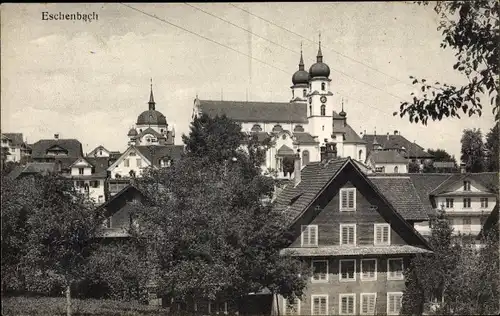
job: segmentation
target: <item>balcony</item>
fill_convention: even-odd
[[[130,184],[132,179],[127,178],[125,179],[109,179],[108,182],[108,188],[110,197],[113,196],[122,190]]]

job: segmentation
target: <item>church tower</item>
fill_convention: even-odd
[[[329,66],[323,62],[323,57],[321,49],[321,37],[320,37],[316,63],[311,66],[309,70],[309,88],[310,92],[308,96],[308,105],[307,114],[309,122],[309,132],[313,135],[317,136],[321,146],[330,141],[332,133],[333,101],[333,94],[330,90],[330,85],[331,79],[329,79],[330,71]]]
[[[301,102],[303,103],[307,102],[307,96],[309,92],[308,90],[309,74],[304,68],[304,64],[302,50],[302,43],[301,46],[301,51],[299,65],[299,70],[295,72],[292,77],[292,81],[293,85],[291,86],[292,92],[292,96],[291,103]]]

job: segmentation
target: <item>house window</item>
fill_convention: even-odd
[[[471,198],[464,198],[463,201],[463,208],[470,208],[471,206]]]
[[[301,242],[302,246],[305,247],[317,246],[318,244],[318,226],[316,225],[303,225],[302,227]]]
[[[308,150],[304,150],[302,153],[302,163],[305,167],[305,165],[309,164],[310,159],[310,155]]]
[[[94,188],[98,188],[100,184],[100,181],[98,180],[93,181],[91,182],[91,186]]]
[[[312,305],[311,306],[311,314],[314,315],[327,315],[328,313],[328,295],[312,295],[311,298]]]
[[[312,282],[318,283],[316,282],[327,282],[328,280],[328,260],[312,260],[312,269],[313,271]]]
[[[340,189],[340,211],[355,211],[356,203],[356,189],[354,188],[350,188],[348,189]]]
[[[464,191],[470,191],[471,189],[470,181],[464,181],[463,184]]]
[[[403,293],[401,292],[390,292],[388,293],[387,294],[387,314],[390,315],[399,315],[402,303],[402,299]]]
[[[78,168],[79,175],[83,175],[84,173],[84,168]]]
[[[356,260],[354,259],[347,259],[343,260],[339,260],[339,272],[340,270],[339,276],[339,280],[342,281],[355,281],[356,279],[356,269],[355,264],[356,266]]]
[[[311,117],[312,115],[312,106],[309,106],[310,114]]]
[[[358,156],[358,160],[362,161],[360,160],[362,160],[362,155],[363,151],[361,150],[359,150]]]
[[[452,198],[446,198],[446,208],[453,208],[454,206],[454,199]]]
[[[360,293],[360,314],[363,315],[375,315],[375,310],[377,293]]]
[[[322,104],[321,107],[321,116],[325,116],[326,114],[326,108],[324,104]]]
[[[362,259],[361,262],[361,268],[360,266],[361,272],[361,280],[364,281],[373,281],[377,279],[377,259]]]
[[[384,173],[385,171],[385,167],[376,167],[375,170],[377,173]]]
[[[402,257],[397,259],[388,259],[387,264],[387,269],[388,273],[387,278],[389,280],[402,280],[404,279],[403,272],[403,261]]]
[[[374,244],[377,245],[390,245],[390,225],[388,224],[374,224]]]
[[[321,88],[324,92],[325,91],[326,87],[325,83],[321,83]]]
[[[142,159],[138,158],[136,161],[137,168],[138,166],[139,168],[142,167]]]
[[[394,173],[398,173],[398,166],[395,166],[394,169]]]
[[[488,198],[480,198],[480,204],[481,206],[479,207],[484,208],[488,208]]]
[[[287,299],[283,299],[283,315],[300,315],[300,300],[297,298],[295,298],[292,304]]]
[[[307,89],[303,89],[303,97],[306,97],[307,95]]]
[[[99,151],[99,156],[102,156],[102,150]]]
[[[124,159],[124,167],[129,167],[129,159]]]
[[[104,196],[100,195],[98,197],[98,203],[103,203],[104,201]]]
[[[340,244],[343,245],[356,245],[356,224],[340,224]]]
[[[339,307],[340,315],[354,315],[355,313],[355,308],[356,294],[339,294],[339,301],[340,309]]]

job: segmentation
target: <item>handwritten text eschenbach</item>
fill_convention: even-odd
[[[98,20],[98,14],[94,12],[86,14],[77,12],[78,13],[67,14],[61,13],[63,12],[56,13],[42,12],[42,20],[47,21],[73,21],[77,20],[78,21],[91,22],[95,20]]]

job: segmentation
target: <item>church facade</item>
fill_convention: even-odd
[[[321,161],[325,157],[327,146],[332,146],[336,151],[338,157],[349,157],[362,163],[366,161],[366,141],[359,136],[347,122],[347,114],[343,108],[343,104],[336,104],[331,87],[330,68],[323,60],[320,42],[315,63],[306,72],[302,52],[300,57],[299,68],[292,77],[291,100],[287,102],[256,102],[203,100],[197,97],[194,101],[193,118],[202,114],[206,114],[210,116],[225,115],[240,124],[243,132],[249,135],[256,135],[260,141],[267,139],[271,140],[272,146],[268,151],[263,170],[280,178],[293,178],[294,158],[298,153],[301,159],[301,167],[311,162]]]

